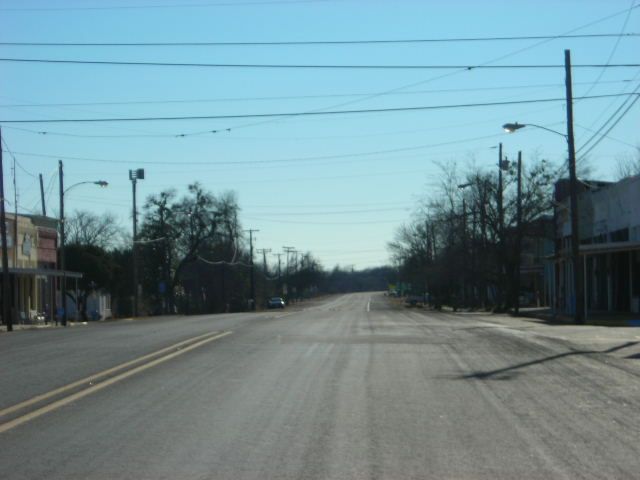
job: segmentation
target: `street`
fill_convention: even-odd
[[[596,351],[581,349],[563,341],[485,321],[484,317],[408,309],[394,303],[381,293],[362,293],[328,297],[278,311],[121,321],[0,335],[0,478],[11,479],[180,479],[552,479],[628,479],[640,477],[640,361],[599,352],[620,351],[634,342]],[[95,378],[52,394],[47,393],[86,378]],[[101,376],[97,374],[126,363],[123,367]]]

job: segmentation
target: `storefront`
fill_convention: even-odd
[[[75,281],[82,278],[82,274],[74,272],[63,272],[57,269],[57,220],[52,218],[32,215],[18,215],[17,224],[14,215],[7,214],[7,251],[9,263],[10,309],[15,324],[55,321],[59,311],[60,299],[59,292],[60,278],[64,276]]]

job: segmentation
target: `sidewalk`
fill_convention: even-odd
[[[29,324],[26,323],[22,324],[13,324],[13,331],[34,330],[50,329],[59,328],[65,328],[59,323],[47,323],[49,324],[42,323],[37,323]],[[88,322],[75,322],[69,321],[67,327],[71,327],[84,326],[88,324]],[[7,329],[6,325],[2,324],[0,326],[0,333],[6,333]]]
[[[640,323],[628,322],[629,319],[633,320],[633,315],[592,315],[589,324],[581,325],[572,324],[570,318],[555,318],[546,311],[522,311],[523,316],[516,317],[506,314],[497,314],[473,312],[457,312],[452,314],[462,316],[469,315],[478,320],[512,329],[524,331],[540,336],[561,340],[575,345],[581,349],[603,352],[623,358],[640,360]]]

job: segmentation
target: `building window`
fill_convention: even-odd
[[[624,228],[610,233],[610,241],[613,242],[624,242],[629,241],[629,230],[628,228]]]

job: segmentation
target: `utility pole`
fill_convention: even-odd
[[[253,253],[253,232],[259,232],[259,230],[250,229],[246,231],[248,231],[250,236],[250,276],[251,274],[250,281],[251,289],[250,294],[252,303],[251,305],[251,309],[254,310],[256,309],[255,288],[255,275]]]
[[[500,270],[498,278],[499,278],[500,290],[500,301],[502,302],[504,298],[504,259],[505,248],[504,241],[504,222],[503,199],[503,176],[502,172],[503,168],[503,147],[502,143],[499,143],[498,180],[497,205],[498,211],[498,229],[500,250],[499,255],[499,266]]]
[[[498,166],[499,170],[498,181],[498,198],[499,234],[499,245],[500,243],[499,262],[500,269],[499,276],[501,301],[505,300],[506,289],[505,280],[505,270],[506,265],[505,261],[506,255],[506,247],[504,227],[503,185],[503,170],[508,169],[509,161],[505,158],[503,158],[503,148],[502,143],[499,143],[499,159]]]
[[[467,218],[466,199],[463,195],[462,204],[462,231],[463,260],[464,264],[461,272],[462,274],[462,303],[463,307],[467,306],[466,292],[467,288],[466,281],[466,269],[468,260],[468,256],[467,225]]]
[[[39,174],[39,180],[41,197],[42,213],[43,216],[46,216],[46,210],[45,199],[43,183],[43,178],[42,174]]]
[[[133,224],[133,238],[132,253],[133,275],[134,292],[133,299],[133,317],[138,317],[138,301],[139,293],[137,255],[137,211],[136,188],[138,179],[142,180],[145,178],[144,169],[137,169],[135,170],[129,170],[129,178],[132,182],[133,204],[132,212]]]
[[[266,255],[272,251],[271,249],[256,249],[257,253],[262,253],[263,257],[263,270],[265,275],[268,275],[267,264]]]
[[[523,232],[522,231],[522,151],[518,151],[517,168],[517,221],[516,244],[515,272],[514,285],[514,311],[517,316],[519,313],[519,307],[520,285],[521,281],[520,277],[521,261],[521,248]]]
[[[287,290],[286,295],[289,296],[290,280],[290,254],[295,251],[295,247],[284,246],[282,247],[285,253],[286,257],[286,281],[285,286],[286,284]]]
[[[486,246],[487,242],[486,229],[486,205],[487,201],[486,196],[486,183],[484,179],[480,185],[481,198],[480,207],[480,224],[481,244],[482,254],[479,259],[479,268],[481,271],[481,287],[482,291],[481,296],[483,307],[487,307],[487,283],[486,260]]]
[[[288,281],[290,273],[290,254],[295,251],[295,247],[291,247],[283,246],[283,249],[286,255],[286,275],[287,281]]]
[[[9,333],[13,330],[13,323],[11,315],[9,283],[10,279],[8,260],[8,250],[7,237],[6,220],[4,188],[4,175],[2,155],[2,150],[0,147],[0,240],[2,244],[1,260],[2,264],[2,318]],[[0,131],[0,144],[1,140],[1,129]],[[17,218],[14,220],[17,222]]]
[[[66,286],[66,274],[65,251],[65,225],[64,202],[64,181],[63,162],[59,159],[59,189],[60,211],[60,266],[62,271],[61,284],[61,295],[62,309],[61,324],[66,327],[67,324],[67,309]]]
[[[277,253],[273,255],[278,258],[278,267],[277,274],[279,281],[281,277],[281,258],[283,254],[281,253]]]
[[[170,279],[170,261],[168,251],[168,240],[169,236],[166,230],[165,214],[166,206],[166,201],[162,198],[159,204],[159,218],[161,230],[161,235],[164,237],[162,241],[162,253],[163,289],[163,313],[173,313],[173,308],[169,299],[169,292],[171,280]]]
[[[571,228],[571,253],[573,268],[573,275],[575,306],[575,323],[580,324],[584,323],[585,313],[583,281],[583,267],[580,257],[579,247],[580,243],[579,232],[579,218],[577,194],[577,178],[576,169],[575,146],[573,123],[573,110],[572,77],[570,52],[567,48],[564,52],[565,59],[567,127],[567,134],[569,162],[570,186]]]
[[[283,254],[281,253],[278,253],[274,254],[278,259],[277,276],[278,282],[278,290],[281,295],[282,295],[282,291],[281,270],[281,258]]]

